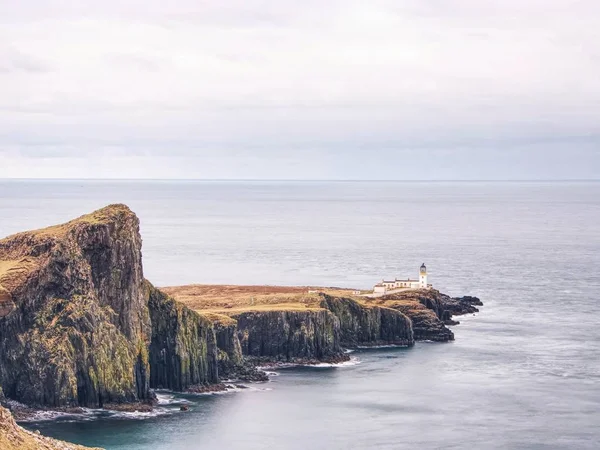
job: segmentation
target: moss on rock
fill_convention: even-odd
[[[214,383],[218,383],[218,357],[215,331],[211,322],[173,299],[146,282],[146,286],[152,327],[152,334],[149,350],[150,372],[150,385],[155,388],[165,388],[182,391],[192,386]]]

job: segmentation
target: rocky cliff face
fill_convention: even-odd
[[[262,379],[257,373],[243,364],[236,322],[227,317],[228,323],[211,321],[175,301],[144,280],[141,259],[141,241],[138,218],[124,205],[112,205],[62,225],[19,234],[0,240],[0,384],[8,397],[33,406],[82,406],[91,407],[152,400],[151,386],[182,390],[195,386],[219,382],[219,366],[224,373],[241,374],[252,379]]]
[[[328,360],[339,358],[343,353],[340,340],[340,322],[332,313],[324,309],[251,311],[232,315],[237,322],[238,334],[243,354],[253,357],[279,361],[312,360]]]
[[[432,289],[426,290],[411,290],[385,296],[373,301],[381,305],[401,312],[411,319],[413,327],[415,340],[428,340],[442,342],[454,340],[454,333],[444,325],[451,317],[451,313],[446,310],[441,298],[442,294],[437,291]]]
[[[217,340],[214,327],[210,321],[164,294],[147,282],[146,286],[152,327],[152,334],[149,353],[149,359],[151,371],[150,380],[152,388],[163,388],[181,391],[197,385],[204,385],[219,382]]]
[[[440,300],[446,312],[452,315],[460,315],[479,312],[479,309],[475,306],[483,306],[483,304],[479,298],[471,296],[466,296],[453,298],[448,296],[444,294],[440,294]]]
[[[259,305],[256,309],[224,314],[196,313],[155,288],[143,278],[138,218],[124,205],[112,205],[62,225],[14,235],[0,241],[0,384],[8,397],[30,405],[100,407],[109,404],[152,400],[150,387],[182,390],[219,382],[219,376],[256,380],[265,379],[244,359],[296,362],[336,361],[347,359],[343,347],[387,345],[412,345],[415,339],[445,341],[453,339],[453,333],[443,325],[454,314],[474,311],[480,302],[475,298],[452,299],[434,290],[410,291],[376,299],[360,301],[328,295],[295,297],[287,291],[283,297],[296,303]]]
[[[62,225],[15,235],[0,240],[0,382],[8,396],[29,404],[56,406],[72,405],[101,406],[105,403],[143,400],[149,397],[147,350],[150,322],[143,291],[143,278],[141,262],[141,243],[138,218],[125,205],[113,205]]]
[[[255,358],[272,361],[302,362],[313,361],[335,361],[347,359],[343,349],[364,346],[391,345],[412,345],[415,341],[410,319],[400,312],[386,307],[364,305],[352,299],[322,294],[320,306],[305,309],[259,310],[232,314],[231,316],[237,323],[237,331],[243,354]]]
[[[238,336],[237,322],[228,316],[217,314],[206,314],[201,314],[212,323],[214,328],[217,344],[218,372],[220,378],[237,378],[240,374],[240,370],[244,364],[244,360],[241,345]]]
[[[414,345],[414,335],[411,320],[401,312],[390,308],[360,304],[356,301],[349,298],[335,297],[323,294],[321,306],[332,312],[340,320],[340,337],[342,346],[351,348],[362,346],[395,345]]]

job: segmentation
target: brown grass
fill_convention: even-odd
[[[336,288],[308,287],[266,286],[262,285],[252,286],[224,285],[187,285],[185,286],[165,287],[160,289],[177,300],[196,311],[223,314],[229,315],[246,311],[283,311],[318,310],[321,299],[318,292],[339,296],[351,296],[352,290]]]
[[[27,278],[30,273],[38,267],[38,262],[36,258],[30,257],[26,257],[15,260],[0,260],[0,292],[5,290],[10,291],[23,282]]]
[[[133,213],[125,204],[113,204],[105,207],[62,224],[50,226],[45,228],[23,232],[12,235],[0,240],[0,244],[16,237],[28,235],[38,237],[63,237],[69,231],[78,225],[83,224],[100,224],[114,221],[117,216],[124,214],[128,214],[133,215]]]

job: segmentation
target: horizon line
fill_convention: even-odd
[[[0,177],[0,182],[5,181],[116,181],[160,181],[183,182],[404,182],[408,183],[415,182],[600,182],[600,179],[588,179],[584,178],[564,179],[290,179],[230,178],[41,178],[43,177],[34,178]]]

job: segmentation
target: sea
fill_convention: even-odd
[[[600,449],[600,182],[384,182],[266,181],[162,181],[4,180],[0,182],[0,236],[63,222],[112,203],[125,203],[140,217],[145,276],[157,286],[197,283],[299,285],[368,288],[383,278],[416,276],[420,265],[425,262],[432,286],[453,296],[475,295],[485,303],[478,314],[458,317],[461,323],[453,328],[457,340],[449,343],[418,342],[413,348],[387,348],[353,351],[349,364],[275,369],[269,382],[252,384],[222,394],[188,395],[158,391],[159,405],[153,413],[114,413],[87,409],[83,415],[42,415],[22,425],[53,437],[110,450],[271,449]],[[185,403],[190,411],[179,411]]]

